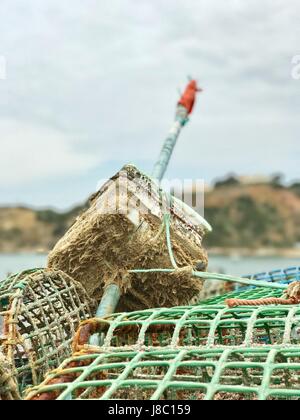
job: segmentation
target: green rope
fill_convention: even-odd
[[[170,256],[171,263],[174,269],[178,269],[178,266],[175,259],[173,251],[171,242],[170,225],[170,214],[165,214],[164,217],[163,221],[166,231],[166,238],[169,256]]]
[[[200,278],[206,280],[214,280],[231,282],[246,285],[267,288],[286,290],[288,286],[283,284],[273,283],[263,281],[259,280],[253,280],[227,275],[220,274],[218,273],[200,272],[193,270],[191,274],[194,277]],[[177,271],[176,269],[138,269],[134,270],[129,270],[129,273],[135,274],[158,273],[173,273]]]
[[[13,288],[14,289],[18,289],[25,290],[27,286],[27,282],[25,283],[24,281],[23,283],[21,282],[17,283]]]
[[[256,280],[238,277],[216,273],[202,272],[197,271],[193,270],[191,274],[194,277],[200,278],[204,280],[213,280],[230,282],[237,283],[250,286],[263,287],[274,289],[286,290],[288,286],[283,284],[266,282],[267,281]],[[178,266],[176,262],[172,247],[171,241],[170,226],[170,214],[165,214],[163,219],[163,223],[165,227],[166,233],[166,239],[168,251],[173,269],[141,269],[129,270],[128,272],[132,274],[165,273],[173,273],[178,270]]]

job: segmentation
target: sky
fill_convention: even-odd
[[[296,0],[154,0],[84,0],[0,0],[0,206],[17,204],[65,209],[86,199],[104,179],[109,178],[126,163],[134,163],[149,174],[174,118],[175,105],[189,75],[197,79],[204,91],[198,98],[196,108],[177,145],[166,176],[170,178],[204,179],[206,183],[232,172],[242,175],[284,173],[288,182],[299,178],[300,135],[300,80],[292,77],[292,58],[300,54],[300,3]]]

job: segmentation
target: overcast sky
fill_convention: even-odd
[[[230,172],[245,174],[284,172],[288,180],[299,178],[300,142],[300,80],[292,79],[292,57],[300,53],[300,2],[296,0],[138,0],[0,0],[0,55],[6,59],[6,79],[0,82],[0,205],[19,203],[29,205],[65,208],[82,201],[96,189],[99,180],[113,175],[124,163],[131,162],[150,172],[173,118],[179,88],[184,89],[188,73],[196,78],[204,89],[190,122],[183,132],[169,168],[168,177],[203,178],[206,182]]]

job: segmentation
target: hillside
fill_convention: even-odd
[[[205,216],[214,228],[212,233],[205,240],[207,248],[246,248],[250,249],[267,248],[294,248],[296,244],[300,243],[300,188],[287,188],[270,184],[260,185],[225,184],[214,188],[205,195]],[[65,213],[59,213],[52,210],[37,211],[27,208],[0,208],[0,252],[38,251],[43,252],[48,251],[64,233],[73,222],[76,216],[83,210],[84,205]]]
[[[300,196],[296,190],[269,185],[236,185],[216,188],[205,195],[205,215],[207,219],[212,225],[214,229],[212,233],[208,236],[206,241],[209,246],[220,247],[245,248],[266,248],[270,247],[285,248],[291,248],[300,242]]]
[[[57,241],[71,225],[76,217],[85,206],[77,207],[66,213],[59,213],[52,210],[43,210],[39,211],[27,208],[20,207],[12,208],[0,208],[0,252],[10,253],[19,252],[46,252],[53,247]]]

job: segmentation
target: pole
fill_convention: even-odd
[[[115,312],[117,306],[120,298],[121,294],[119,286],[115,284],[110,284],[106,289],[96,312],[96,318],[102,318]],[[91,336],[89,343],[96,346],[100,345],[101,338],[99,334],[95,334]]]
[[[192,113],[196,97],[196,93],[202,91],[197,86],[196,80],[191,80],[185,90],[177,105],[176,117],[171,129],[165,141],[159,157],[154,167],[152,174],[153,178],[161,181],[166,171],[182,128],[188,120],[188,115]],[[118,304],[121,295],[119,287],[115,284],[111,284],[106,290],[103,296],[97,311],[96,316],[100,317],[104,317],[114,312]],[[92,340],[95,345],[95,343],[93,336]]]
[[[188,112],[186,108],[181,105],[178,105],[176,115],[176,119],[173,125],[168,134],[168,136],[164,143],[159,157],[157,161],[154,166],[152,174],[152,178],[157,179],[155,180],[161,181],[163,178],[166,171],[172,155],[173,151],[175,147],[182,128],[186,123],[188,119]]]

